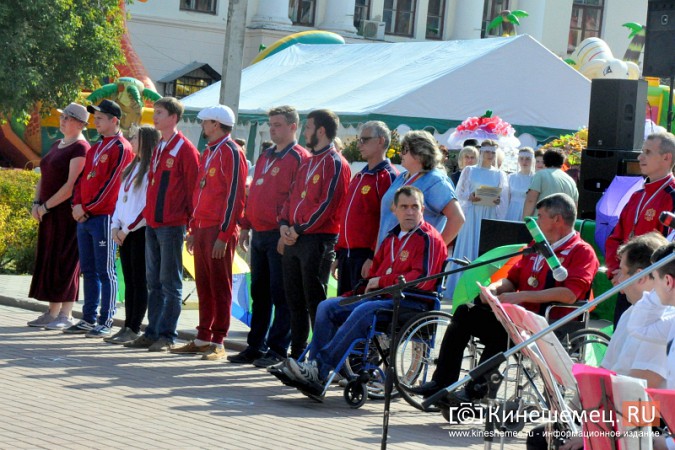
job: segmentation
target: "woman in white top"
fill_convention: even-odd
[[[486,140],[481,143],[478,165],[465,167],[460,177],[456,191],[457,196],[466,217],[465,222],[457,237],[454,248],[453,257],[459,259],[466,258],[473,261],[478,255],[481,224],[482,219],[504,219],[508,206],[508,182],[506,174],[497,168],[497,159],[496,152],[498,145],[494,140]],[[477,190],[483,186],[501,189],[499,196],[488,202],[477,194]],[[445,296],[449,298],[453,294],[455,285],[461,276],[461,272],[448,277]]]
[[[132,135],[129,140],[135,157],[123,173],[123,180],[121,184],[111,226],[113,239],[118,244],[125,286],[125,324],[117,334],[103,340],[115,344],[121,344],[136,339],[139,335],[141,324],[147,309],[147,289],[145,273],[145,220],[142,215],[146,204],[147,174],[152,152],[160,137],[160,133],[151,126],[142,126],[131,130]]]
[[[518,158],[519,172],[510,174],[508,178],[509,204],[506,216],[506,220],[519,221],[523,220],[522,214],[527,192],[534,174],[534,150],[529,147],[524,147],[519,150]]]

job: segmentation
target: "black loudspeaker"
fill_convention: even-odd
[[[492,219],[482,219],[481,226],[479,248],[479,256],[490,250],[504,245],[517,244],[527,244],[533,239],[524,222],[520,222]]]
[[[588,134],[588,147],[593,149],[616,150],[631,150],[637,148],[641,148],[644,134],[647,99],[647,82],[643,80],[599,79],[592,79]]]
[[[675,75],[675,1],[671,0],[649,0],[644,51],[643,71],[643,75],[668,78]]]
[[[637,158],[641,151],[636,150],[600,150],[591,148],[582,150],[580,177],[578,185],[579,195],[578,218],[587,219],[595,219],[596,207],[597,203],[616,175],[628,176],[626,175],[641,176],[640,168]]]

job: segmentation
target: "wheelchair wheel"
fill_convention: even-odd
[[[380,400],[384,399],[386,373],[387,365],[386,361],[389,357],[389,348],[390,340],[388,336],[384,334],[378,334],[369,342],[368,355],[365,364],[362,355],[351,356],[345,360],[343,367],[342,372],[347,379],[352,379],[358,377],[363,370],[367,370],[370,374],[370,378],[367,382],[368,394],[368,398],[374,400]],[[395,384],[391,395],[393,399],[399,395]],[[357,349],[362,352],[365,344],[361,344]]]
[[[410,388],[423,384],[430,380],[435,370],[441,343],[446,330],[452,318],[450,314],[439,311],[428,311],[415,316],[406,323],[398,334],[397,343],[391,357],[395,373],[394,381],[399,392],[407,402],[417,409],[424,410],[421,404],[423,397],[409,392]]]
[[[368,397],[368,386],[364,383],[357,379],[350,381],[344,390],[344,398],[347,403],[351,408],[356,409],[360,408],[365,402]]]
[[[563,344],[574,363],[582,363],[588,365],[597,367],[602,361],[611,337],[605,333],[594,329],[582,329],[571,334],[564,339]]]

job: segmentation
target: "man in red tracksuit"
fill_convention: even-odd
[[[392,309],[394,301],[389,295],[365,299],[348,305],[341,305],[341,297],[329,299],[319,304],[309,360],[305,362],[290,358],[285,362],[273,367],[268,370],[283,382],[312,395],[321,395],[329,372],[337,368],[345,354],[355,340],[365,338],[378,312]],[[394,197],[394,212],[399,224],[388,233],[374,258],[365,292],[377,290],[397,284],[401,275],[408,282],[442,272],[447,254],[447,247],[439,232],[423,220],[424,194],[415,186],[404,186],[398,189]],[[412,300],[411,296],[401,300],[401,307],[407,310],[422,311],[430,307],[428,302]],[[434,291],[438,280],[428,280],[415,285],[418,290]]]
[[[196,339],[178,348],[171,349],[171,353],[184,354],[203,353],[202,360],[219,360],[226,356],[223,342],[229,330],[232,298],[232,269],[238,234],[238,221],[244,209],[247,172],[246,155],[230,135],[236,119],[233,112],[228,106],[218,105],[203,109],[197,116],[202,122],[203,133],[209,141],[207,147],[202,156],[192,202],[194,206],[187,244],[189,251],[194,251],[196,285],[199,298],[199,325]]]
[[[290,345],[290,321],[283,283],[282,258],[277,249],[280,236],[277,218],[295,180],[300,166],[310,157],[309,152],[297,143],[296,135],[299,124],[299,116],[294,107],[281,105],[268,111],[270,134],[274,146],[262,152],[257,161],[243,216],[240,220],[242,228],[239,240],[240,247],[250,254],[251,282],[251,295],[252,301],[250,331],[247,337],[247,348],[237,354],[228,356],[228,361],[240,364],[251,363],[257,367],[267,367],[285,359]],[[250,250],[248,243],[251,237]]]
[[[280,253],[282,253],[284,285],[290,314],[291,332],[291,355],[298,358],[308,343],[310,320],[313,325],[318,303],[326,298],[328,278],[334,257],[334,248],[340,228],[339,213],[345,197],[351,173],[348,163],[336,149],[333,144],[339,124],[339,118],[330,110],[316,110],[308,113],[304,134],[307,146],[311,151],[311,157],[300,167],[294,184],[279,216],[280,234]]]
[[[338,281],[337,295],[353,290],[359,280],[367,277],[373,258],[377,240],[382,198],[398,174],[397,170],[386,157],[390,142],[390,130],[382,121],[370,121],[363,124],[358,141],[359,152],[368,165],[355,175],[348,187],[347,196],[340,214],[341,224],[337,245],[335,246],[337,259],[333,264],[333,275]]]
[[[148,174],[149,182],[146,197],[146,205],[143,215],[146,220],[146,274],[148,289],[148,325],[143,335],[133,341],[125,343],[125,347],[144,348],[154,352],[162,352],[171,349],[177,336],[176,327],[181,310],[183,265],[182,254],[186,226],[192,213],[192,193],[195,185],[199,163],[199,154],[195,146],[176,128],[184,110],[183,105],[174,97],[165,97],[154,103],[153,120],[155,127],[161,134],[161,139],[153,151]]]
[[[77,222],[77,234],[80,263],[84,284],[84,297],[83,316],[80,322],[62,331],[67,334],[84,334],[88,337],[104,338],[110,336],[115,312],[117,292],[117,279],[115,273],[115,260],[116,246],[111,235],[111,219],[117,199],[122,173],[133,157],[130,144],[122,135],[119,126],[122,110],[114,101],[104,100],[98,106],[88,105],[87,110],[94,115],[94,123],[102,138],[90,148],[86,155],[84,169],[73,192],[73,217]],[[97,323],[97,310],[100,302],[101,308]]]
[[[618,248],[634,236],[646,234],[652,231],[657,231],[667,237],[668,228],[659,223],[659,214],[664,211],[675,212],[675,179],[672,173],[673,166],[675,162],[675,137],[670,133],[656,133],[648,136],[643,145],[642,152],[638,158],[642,175],[646,176],[644,188],[634,193],[621,212],[619,221],[606,242],[606,255],[605,259],[610,279],[619,272],[619,260],[617,256]],[[614,322],[615,328],[621,315],[630,305],[624,294],[619,294],[615,309]]]

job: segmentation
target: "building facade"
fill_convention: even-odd
[[[618,58],[622,57],[629,44],[628,31],[621,24],[628,22],[646,23],[647,0],[339,0],[249,0],[246,21],[246,31],[243,66],[247,66],[259,53],[261,46],[267,46],[292,33],[316,29],[332,31],[343,36],[347,42],[402,42],[406,41],[474,39],[500,35],[501,29],[487,31],[487,24],[503,10],[525,10],[530,16],[523,19],[516,32],[531,35],[554,53],[564,58],[585,38],[594,36],[603,37]],[[160,93],[182,97],[218,80],[222,69],[224,40],[228,9],[228,0],[149,0],[129,5],[128,27],[132,42]]]

